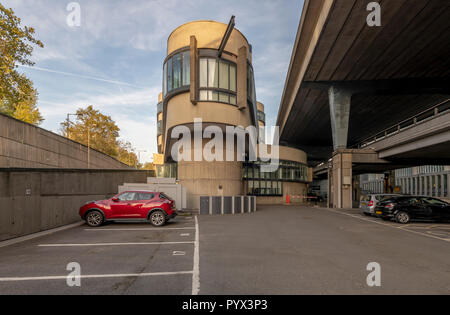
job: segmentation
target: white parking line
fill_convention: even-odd
[[[195,217],[195,226],[196,230],[195,237],[194,256],[193,261],[192,285],[192,295],[198,295],[200,287],[199,268],[199,232],[198,219],[196,215]]]
[[[102,243],[80,244],[41,244],[37,246],[39,247],[78,247],[99,246],[124,246],[145,245],[167,245],[188,244],[194,244],[194,242],[192,241],[187,241],[185,242],[147,242],[131,243],[133,242],[127,243]]]
[[[113,229],[115,228],[109,229],[104,228],[102,229],[98,229],[94,228],[88,229],[83,229],[86,231],[155,231],[174,230],[195,230],[195,227],[186,227],[182,228],[121,228]]]
[[[389,227],[396,229],[400,229],[400,230],[415,234],[424,236],[430,238],[441,240],[446,242],[450,242],[450,239],[446,239],[432,235],[419,232],[413,230],[407,229],[408,225],[405,225],[397,226],[386,223],[380,222],[373,220],[368,219],[347,213],[334,210],[326,208],[320,208],[334,213],[335,213],[352,217],[361,220]]]
[[[188,274],[192,274],[192,271],[181,271],[177,272],[167,272],[145,273],[121,274],[114,274],[92,275],[81,275],[78,277],[82,279],[99,278],[115,278],[138,277],[143,277],[160,276],[177,275]],[[18,277],[0,278],[0,282],[26,281],[47,280],[66,280],[68,276],[53,276],[31,277]]]
[[[79,222],[72,224],[40,232],[35,233],[28,235],[0,242],[0,248],[12,245],[37,238],[44,236],[45,236],[59,232],[83,225],[84,221],[83,222]]]
[[[182,251],[173,251],[173,256],[182,256],[186,255],[186,252]]]

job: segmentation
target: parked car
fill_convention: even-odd
[[[382,220],[390,220],[394,219],[399,223],[406,224],[413,220],[442,221],[450,221],[450,204],[437,198],[417,196],[401,196],[399,197],[395,197],[389,198],[378,203],[377,207],[375,209],[375,213],[381,216]]]
[[[313,192],[308,192],[310,193],[307,193],[306,199],[309,201],[315,202],[315,201],[319,202],[323,202],[324,200],[324,198],[318,194]]]
[[[364,214],[369,216],[376,215],[375,212],[375,208],[379,202],[387,198],[389,198],[395,196],[402,196],[398,194],[364,194],[361,196],[359,208]]]
[[[141,220],[149,221],[153,226],[162,226],[169,220],[177,215],[174,201],[163,193],[158,192],[140,191],[126,191],[106,200],[102,200],[89,202],[80,208],[79,213],[82,219],[91,227],[97,227],[101,225],[106,221]]]

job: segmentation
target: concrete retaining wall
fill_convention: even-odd
[[[146,183],[148,177],[154,176],[154,171],[114,170],[72,170],[50,169],[0,169],[0,241],[50,229],[79,221],[78,211],[81,205],[88,201],[108,198],[118,193],[118,186],[127,182]]]
[[[128,166],[109,156],[95,150],[90,149],[90,162],[88,168],[88,148],[85,146],[46,130],[27,123],[22,122],[6,115],[0,114],[0,168],[63,168],[82,169],[86,168],[97,169],[131,169]]]

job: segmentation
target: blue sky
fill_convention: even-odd
[[[232,14],[236,16],[236,28],[243,32],[253,46],[253,62],[258,100],[266,105],[267,124],[274,126],[303,4],[303,0],[230,0],[226,1],[202,0],[80,0],[81,16],[81,27],[70,27],[65,20],[69,12],[65,9],[71,1],[59,0],[1,0],[3,5],[14,9],[24,25],[36,28],[36,37],[44,43],[45,49],[35,49],[32,59],[37,64],[32,68],[18,68],[33,80],[39,93],[38,107],[46,120],[41,127],[57,132],[67,113],[74,113],[78,108],[92,105],[113,118],[121,129],[120,134],[122,139],[130,141],[136,149],[148,151],[141,154],[141,162],[151,161],[152,153],[156,151],[156,110],[157,96],[161,89],[162,65],[165,55],[167,38],[173,29],[188,21],[206,19],[227,23]]]

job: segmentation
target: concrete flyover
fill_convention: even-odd
[[[406,0],[380,0],[381,26],[369,26],[367,19],[371,11],[367,7],[371,1],[361,0],[306,0],[304,6],[276,123],[280,126],[281,143],[303,149],[308,155],[310,166],[316,166],[331,159],[329,175],[335,178],[331,190],[343,197],[339,202],[333,201],[334,207],[351,207],[352,153],[336,154],[340,149],[356,148],[363,141],[384,130],[449,99],[450,59],[450,46],[447,41],[450,36],[450,2],[443,0],[414,1]],[[409,165],[424,162],[448,163],[450,135],[440,127],[440,132],[432,134],[440,120],[445,120],[447,116],[440,116],[425,123],[364,148],[379,151],[385,168],[401,165]],[[421,140],[418,135],[420,128],[424,128]]]

